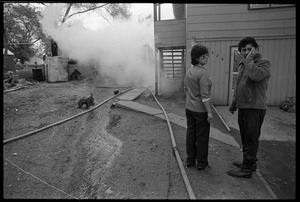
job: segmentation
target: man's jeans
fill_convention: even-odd
[[[186,141],[187,163],[194,163],[196,159],[198,163],[198,167],[204,167],[208,165],[208,150],[209,140],[210,124],[207,120],[208,117],[207,112],[194,112],[187,109],[186,110],[187,126]]]
[[[243,165],[247,168],[251,168],[251,167],[257,160],[257,153],[259,145],[259,139],[261,132],[261,127],[265,117],[266,111],[265,109],[238,109],[238,122],[240,131],[242,146],[243,144]]]

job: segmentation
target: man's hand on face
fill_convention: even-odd
[[[251,50],[246,57],[247,58],[254,58],[252,57],[256,54],[256,50],[253,46]]]

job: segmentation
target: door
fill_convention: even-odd
[[[230,71],[229,88],[229,96],[228,103],[230,106],[232,102],[232,98],[234,91],[234,89],[238,73],[238,65],[241,60],[242,60],[242,55],[241,57],[239,50],[238,52],[238,47],[231,47],[230,64]]]

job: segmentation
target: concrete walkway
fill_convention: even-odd
[[[279,109],[278,107],[268,107],[267,110],[263,125],[262,126],[262,130],[260,138],[260,140],[266,140],[287,141],[291,141],[295,142],[296,140],[296,132],[295,127],[289,127],[291,126],[295,126],[296,124],[296,114],[294,113],[289,113]],[[215,106],[215,107],[221,115],[229,127],[235,128],[235,129],[239,130],[239,128],[237,118],[237,111],[233,114],[232,115],[229,111],[229,107],[227,106]]]
[[[119,100],[116,104],[117,106],[137,111],[152,115],[162,119],[166,120],[163,111],[158,109],[147,106],[137,103],[133,101],[135,99],[147,89],[141,88],[135,88],[118,97],[120,101]],[[233,137],[229,136],[214,128],[211,128],[211,137],[225,143],[226,144],[240,148],[240,145],[235,141]],[[167,113],[168,119],[169,117],[170,122],[186,128],[186,118],[172,113]]]
[[[116,103],[117,106],[132,110],[141,112],[166,120],[165,116],[162,110],[161,110],[147,106],[131,101],[126,101],[122,100]],[[240,145],[236,142],[234,138],[228,135],[223,133],[217,129],[211,127],[210,132],[210,137],[220,141],[226,144],[240,148]],[[171,113],[167,113],[170,122],[172,123],[180,126],[186,128],[186,117],[184,117]]]
[[[163,111],[158,109],[147,106],[132,101],[147,89],[134,89],[130,91],[119,97],[119,101],[116,102],[116,106],[144,113],[166,120]],[[258,176],[252,178],[252,182],[246,186],[254,186],[253,190],[260,186],[265,188],[259,188],[259,194],[263,196],[264,199],[276,199],[276,196],[268,184],[257,169],[256,175]],[[211,127],[210,137],[228,145],[233,146],[239,149],[240,145],[234,140],[234,138],[222,132],[215,128]],[[166,113],[171,123],[178,125],[186,129],[186,118],[172,113]],[[227,124],[231,127],[237,128],[237,120],[231,121],[228,118],[230,114],[229,114],[224,111],[229,108],[227,107],[219,108],[221,107],[215,107],[219,112]],[[253,183],[253,180],[257,180],[261,182]],[[222,115],[225,114],[225,116]]]

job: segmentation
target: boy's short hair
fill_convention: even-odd
[[[193,65],[197,65],[199,62],[195,59],[197,59],[201,56],[207,54],[208,54],[208,48],[202,45],[196,44],[192,47],[191,52],[191,64]]]
[[[246,37],[241,40],[240,41],[238,45],[238,49],[240,53],[241,51],[241,49],[246,46],[248,45],[246,44],[251,44],[256,50],[259,46],[256,41],[253,37]]]

